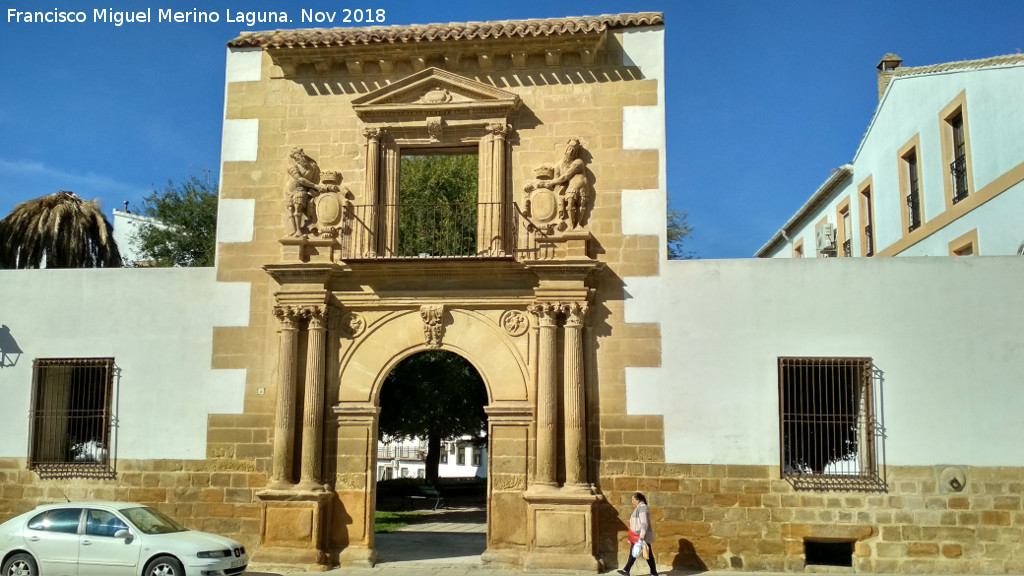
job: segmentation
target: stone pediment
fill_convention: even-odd
[[[413,115],[418,116],[483,115],[506,118],[520,106],[520,99],[518,95],[476,81],[454,73],[436,68],[428,68],[404,78],[388,86],[355,99],[352,104],[356,114],[364,121],[379,117]]]

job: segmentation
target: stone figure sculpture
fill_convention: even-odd
[[[320,182],[320,170],[317,162],[304,153],[302,148],[294,148],[290,154],[290,164],[288,169],[289,181],[285,191],[286,207],[288,215],[288,236],[303,238],[309,232],[308,225],[313,219],[313,212],[311,208],[311,200],[322,192],[327,191],[330,187]]]
[[[577,138],[571,138],[566,143],[566,147],[562,158],[557,164],[540,166],[535,171],[536,179],[525,187],[526,203],[528,212],[531,206],[536,208],[528,215],[537,217],[542,225],[547,224],[551,231],[556,228],[561,231],[580,228],[589,199],[589,183],[584,160],[580,158],[581,144]],[[553,199],[542,191],[549,190],[553,195]]]

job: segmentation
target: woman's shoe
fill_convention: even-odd
[[[626,571],[622,569],[618,569],[617,572],[619,574],[623,576],[629,576],[629,572]]]

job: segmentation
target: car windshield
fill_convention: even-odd
[[[160,534],[186,531],[187,530],[172,519],[155,509],[147,507],[140,507],[120,510],[136,528],[146,534]]]

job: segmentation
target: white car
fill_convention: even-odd
[[[115,502],[70,502],[40,506],[0,525],[0,576],[232,576],[244,573],[249,562],[244,546],[234,540],[213,534],[189,530],[155,509],[138,504]]]

